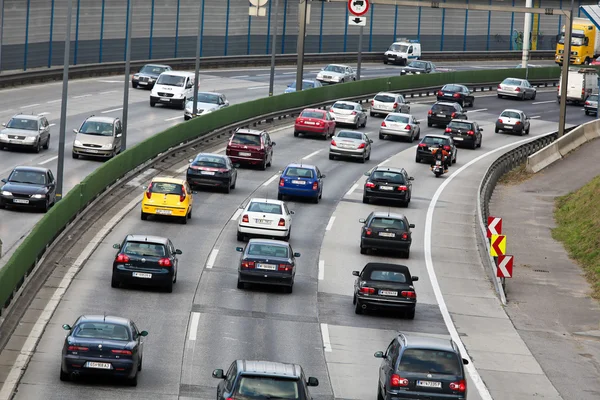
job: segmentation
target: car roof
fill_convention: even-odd
[[[274,199],[260,198],[251,198],[249,202],[247,203],[249,204],[253,202],[263,203],[272,204],[276,204],[283,205],[284,203],[284,201]]]
[[[307,108],[303,110],[303,112],[305,111],[309,111],[320,112],[324,113],[327,111],[325,110],[313,108]]]
[[[104,315],[81,315],[78,320],[80,322],[105,322],[124,325],[127,325],[132,321],[128,319],[123,317]]]
[[[198,92],[199,96],[201,94],[208,94],[221,96],[223,94],[216,92],[204,91],[200,91]]]
[[[302,168],[316,170],[316,166],[308,164],[302,164],[292,163],[287,166],[286,169],[289,168]]]
[[[404,265],[388,263],[370,262],[365,265],[362,272],[370,272],[376,269],[383,269],[395,272],[400,272],[406,275],[411,276],[410,271],[408,267]]]
[[[422,138],[424,139],[428,137],[431,137],[443,139],[450,139],[450,137],[446,135],[442,134],[427,134]]]
[[[302,374],[302,368],[297,364],[292,364],[268,361],[244,360],[237,360],[237,369],[241,374],[256,375],[262,375],[279,376],[293,378],[301,378]]]
[[[337,101],[333,104],[339,103],[346,104],[357,105],[361,105],[358,102],[342,100],[338,100],[340,101]]]
[[[513,112],[520,113],[524,112],[522,110],[512,109],[506,109],[504,110],[503,110],[501,114],[505,112]]]
[[[16,114],[11,118],[18,118],[25,119],[36,120],[42,117],[41,115],[27,114]]]
[[[401,116],[410,118],[413,115],[406,113],[392,112],[394,113],[389,113],[388,116],[390,115]]]
[[[342,67],[346,68],[344,67],[349,67],[349,66],[342,64],[328,64],[328,66],[337,66]]]
[[[94,122],[99,122],[114,123],[115,120],[120,119],[116,117],[101,116],[97,116],[93,115],[89,117],[83,122],[89,121]]]
[[[281,240],[268,239],[260,238],[252,238],[248,241],[248,245],[251,244],[258,243],[283,246],[288,247],[289,247],[289,243]]]
[[[170,71],[166,71],[162,73],[161,74],[176,76],[186,77],[193,76],[194,76],[194,74],[193,72],[181,71],[176,71],[172,70]]]
[[[372,172],[379,171],[385,171],[401,173],[405,171],[405,169],[400,167],[394,167],[380,166],[375,167]]]
[[[401,94],[389,92],[380,92],[376,94],[376,96],[381,95],[398,96]]]
[[[170,68],[172,67],[168,65],[158,64],[145,64],[144,67],[146,66],[157,67],[166,68]]]
[[[183,179],[174,178],[157,176],[152,179],[152,183],[157,182],[170,183],[183,185],[185,182],[185,180]]]
[[[465,120],[457,119],[453,119],[449,122],[454,122],[469,123],[473,123],[476,121]]]
[[[165,246],[168,242],[168,239],[163,237],[156,236],[150,235],[143,235],[129,234],[131,235],[127,235],[126,239],[127,241],[136,242],[141,242],[158,243],[165,244]]]
[[[235,130],[234,134],[237,133],[250,134],[255,135],[259,135],[264,132],[266,131],[262,130],[259,130],[243,128],[242,128]]]
[[[18,166],[14,168],[13,171],[17,170],[19,171],[38,172],[42,172],[46,173],[51,170],[50,169],[41,167],[25,166]]]
[[[522,78],[508,77],[506,78],[502,81],[510,79],[522,81],[526,81],[527,79]]]
[[[193,158],[197,158],[201,156],[207,156],[216,157],[224,159],[229,158],[225,155],[214,153],[199,153]]]
[[[432,105],[432,107],[436,105],[443,105],[452,106],[454,107],[457,103],[446,101],[438,101]]]
[[[466,85],[453,83],[447,83],[449,84],[445,84],[443,87],[449,86],[453,86],[466,87]]]
[[[410,334],[406,334],[402,332],[399,332],[399,339],[403,340],[405,349],[406,348],[433,349],[438,350],[448,351],[458,353],[458,350],[452,340],[448,338],[442,338]]]
[[[378,212],[373,212],[373,217],[382,218],[405,219],[405,217],[403,214],[384,212],[386,211],[376,211]]]

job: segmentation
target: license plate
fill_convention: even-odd
[[[270,224],[270,221],[265,219],[255,219],[256,223],[259,224],[264,224],[262,225]]]
[[[444,92],[444,96],[451,97],[452,95],[453,94],[445,93]]]
[[[310,125],[315,125],[315,122],[307,121],[305,121],[305,124]]]
[[[141,278],[150,279],[152,278],[152,274],[148,273],[133,272],[132,275],[134,277]]]
[[[446,117],[446,115],[444,114],[438,114],[439,117]]]
[[[14,144],[21,144],[24,142],[21,140],[9,140],[9,143]]]
[[[504,125],[504,128],[512,129],[514,127],[511,125]]]
[[[86,362],[85,367],[89,368],[100,369],[111,369],[111,367],[112,367],[110,363],[94,362]]]
[[[349,149],[353,147],[352,145],[344,144],[340,144],[341,149],[342,148]]]
[[[292,183],[295,184],[301,185],[305,185],[306,183],[305,181],[293,180],[292,179]]]
[[[270,270],[276,270],[277,266],[278,265],[272,264],[264,264],[258,263],[256,267],[257,269]]]
[[[166,102],[170,102],[170,98],[166,98],[162,97],[161,96],[160,101]]]
[[[156,209],[156,214],[167,215],[171,215],[172,213],[172,211],[170,210],[158,209],[157,211]]]
[[[239,152],[239,155],[244,157],[248,157],[251,156],[251,153],[247,152]]]
[[[417,381],[416,385],[422,387],[439,388],[443,387],[442,386],[441,382],[423,381],[419,381],[421,380]]]
[[[388,56],[388,60],[394,60],[395,58],[396,57]]]
[[[380,290],[379,293],[380,295],[391,296],[397,296],[398,294],[398,292],[396,291]]]
[[[381,186],[379,187],[381,190],[385,190],[389,191],[393,190],[393,187],[389,186]]]
[[[149,83],[147,82],[141,82],[141,81],[137,83],[140,85],[146,85]]]
[[[91,153],[99,153],[99,152],[98,150],[86,149],[85,150],[86,152]]]
[[[391,238],[395,237],[395,233],[387,232],[381,232],[380,231],[379,236],[385,237],[389,237]]]
[[[13,199],[13,203],[24,204],[29,204],[29,200],[21,199]]]
[[[215,175],[215,172],[209,171],[201,171],[201,174],[204,175]]]
[[[463,139],[463,138],[458,136],[454,136],[453,139],[455,140],[462,141]]]

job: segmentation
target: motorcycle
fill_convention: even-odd
[[[445,172],[443,164],[441,160],[436,160],[434,165],[431,168],[431,169],[437,178],[438,177],[444,174]]]

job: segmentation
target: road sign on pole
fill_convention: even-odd
[[[264,7],[268,2],[268,0],[248,0],[251,5],[249,8],[249,15],[251,16],[262,17],[266,16],[266,8]]]
[[[498,257],[497,272],[497,277],[502,278],[511,278],[513,270],[513,263],[514,257],[511,255],[501,255]]]
[[[348,21],[348,25],[351,26],[366,26],[366,17],[363,17],[349,16]]]
[[[369,8],[369,1],[367,0],[348,0],[348,9],[352,15],[359,17],[364,15],[368,12]]]
[[[491,216],[488,217],[487,238],[491,238],[493,234],[494,235],[501,235],[502,233],[502,218]]]
[[[490,251],[490,255],[494,257],[498,257],[504,255],[505,255],[506,249],[506,236],[502,235],[492,235],[491,242]]]

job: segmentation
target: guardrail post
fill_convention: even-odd
[[[100,35],[99,40],[99,63],[102,63],[103,53],[103,41],[104,31],[105,11],[105,1],[107,0],[102,0],[101,13]]]
[[[488,11],[488,19],[487,32],[486,47],[486,51],[489,51],[490,43],[490,39],[491,21],[491,11]],[[489,4],[491,7],[492,3],[492,0],[489,0]]]
[[[251,24],[252,18],[249,14],[248,19],[248,24],[247,43],[247,55],[250,55],[251,51]]]
[[[54,12],[55,0],[52,0],[51,5],[50,19],[49,40],[48,45],[49,43],[48,60],[47,66],[49,69],[52,65],[52,60],[53,38],[53,34],[54,16]],[[3,13],[4,1],[5,0],[0,0],[0,7]],[[2,42],[0,38],[0,43],[1,43]],[[3,22],[2,20],[2,24],[3,26]],[[0,48],[1,48],[1,44],[0,44]]]
[[[463,38],[463,51],[466,51],[467,40],[468,22],[468,15],[469,11],[467,8],[465,11],[465,22]],[[465,0],[465,1],[467,5],[469,4],[469,0]],[[489,37],[489,31],[488,33],[488,39]]]
[[[347,43],[348,23],[348,16],[349,10],[348,12],[348,7],[345,7],[345,11],[344,28],[344,35],[343,48],[343,52],[346,52],[347,50]]]
[[[76,22],[75,36],[74,53],[74,65],[77,65],[78,51],[78,46],[79,26],[80,8],[80,4],[81,0],[77,0]]]
[[[283,25],[282,32],[282,39],[281,54],[285,54],[285,46],[286,30],[287,16],[288,4],[288,0],[285,0],[284,5]]]
[[[29,32],[30,10],[30,1],[32,0],[27,0],[26,18],[25,35],[24,51],[23,70],[25,71],[27,70],[28,52],[28,40]]]
[[[373,3],[370,5],[371,9],[370,27],[369,40],[369,52],[373,51],[372,50],[373,28],[374,14],[375,4]],[[361,31],[363,27],[361,25]]]
[[[322,40],[323,30],[324,10],[324,6],[325,2],[323,0],[321,3],[321,9],[319,37],[319,53],[323,52],[322,51]]]
[[[441,30],[440,47],[440,51],[443,51],[444,43],[445,25],[445,12],[446,8],[442,9],[442,13]],[[443,2],[445,3],[446,1],[444,0]]]
[[[149,43],[149,54],[148,59],[150,60],[152,59],[153,43],[153,30],[154,26],[155,6],[155,0],[151,0],[151,17],[150,22]]]
[[[224,46],[224,56],[227,56],[228,44],[228,32],[229,26],[230,6],[230,0],[227,0],[226,17],[225,33]]]
[[[0,258],[2,257],[3,243],[1,238],[0,241]]]

